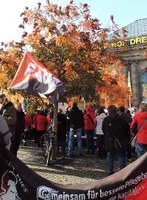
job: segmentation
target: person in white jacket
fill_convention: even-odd
[[[5,119],[1,114],[0,116],[0,133],[2,137],[2,139],[4,142],[4,144],[2,145],[6,146],[7,149],[10,149],[11,141],[12,134],[9,129],[9,128]]]
[[[104,107],[100,107],[97,111],[96,116],[96,130],[97,142],[97,146],[98,156],[100,159],[104,159],[106,156],[105,152],[104,139],[104,134],[102,130],[102,123],[104,119],[106,116],[105,109]]]

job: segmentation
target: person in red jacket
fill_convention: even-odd
[[[40,145],[40,137],[46,132],[47,128],[47,117],[44,113],[43,111],[38,111],[38,113],[36,117],[36,124],[37,136],[37,140],[38,148]]]
[[[135,146],[135,150],[137,154],[137,157],[139,157],[144,154],[147,150],[147,105],[146,103],[142,103],[140,107],[141,109],[141,111],[137,112],[134,116],[131,123],[131,128],[132,136],[135,136],[137,134],[136,142]]]
[[[92,109],[91,106],[87,106],[85,111],[84,118],[84,127],[85,133],[87,137],[87,145],[88,149],[87,153],[90,154],[95,154],[94,139],[95,130],[96,126],[96,118],[95,114]]]

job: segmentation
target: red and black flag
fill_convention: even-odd
[[[20,90],[24,90],[26,93],[43,97],[44,98],[56,95],[57,93],[59,94],[64,91],[64,89],[63,82],[52,73],[41,63],[29,53],[26,53],[22,60],[22,61],[19,67],[11,84],[10,89]]]

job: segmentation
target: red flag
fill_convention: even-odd
[[[29,53],[26,53],[22,60],[22,61],[19,67],[11,84],[10,89],[21,90],[23,90],[29,94],[38,95],[45,98],[48,96],[53,96],[57,93],[61,93],[64,89],[64,87],[62,81],[59,79],[53,74],[48,70],[47,70],[45,66],[36,59]]]

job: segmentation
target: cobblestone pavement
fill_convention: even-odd
[[[107,176],[106,167],[106,160],[102,160],[98,159],[96,155],[88,155],[84,154],[83,157],[77,158],[65,158],[61,160],[59,160],[53,163],[48,167],[45,166],[45,160],[43,157],[43,153],[41,149],[36,146],[33,142],[29,142],[27,146],[22,146],[21,144],[18,154],[18,158],[24,162],[27,166],[33,170],[38,174],[48,180],[50,180],[57,183],[66,184],[75,184],[88,183],[88,182],[101,179]],[[117,168],[117,162],[115,165],[116,165]]]

